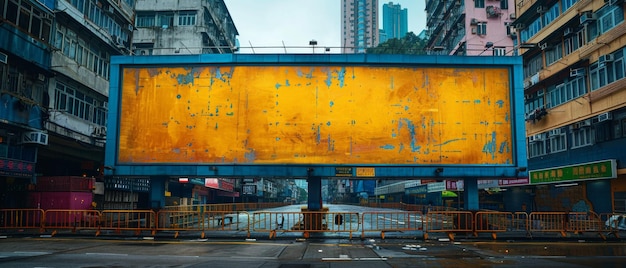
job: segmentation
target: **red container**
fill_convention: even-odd
[[[29,199],[30,207],[35,208],[39,208],[44,210],[53,209],[76,210],[85,210],[92,209],[93,194],[88,192],[31,192],[29,195]]]
[[[37,177],[37,183],[35,187],[36,191],[57,192],[91,192],[94,187],[95,179],[77,176],[54,176],[50,177]]]

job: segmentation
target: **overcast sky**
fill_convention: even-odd
[[[308,42],[315,39],[318,44],[315,50],[316,53],[324,53],[324,47],[331,47],[330,53],[340,53],[341,1],[337,0],[224,0],[239,32],[238,39],[240,43],[241,53],[297,53],[310,53],[314,51]],[[424,0],[397,0],[392,2],[408,9],[408,29],[418,35],[425,27],[426,17]],[[379,1],[380,11],[383,4],[391,1]],[[379,15],[379,26],[382,19],[382,11]]]

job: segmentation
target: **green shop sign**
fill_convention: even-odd
[[[616,162],[614,159],[608,160],[561,167],[546,169],[529,171],[530,183],[535,184],[555,183],[594,179],[607,179],[616,178],[617,174],[616,166]]]

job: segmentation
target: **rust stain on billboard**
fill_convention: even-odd
[[[174,67],[144,68],[124,68],[122,79],[118,161],[122,163],[202,163],[291,164],[391,164],[395,165],[446,164],[506,164],[513,163],[510,76],[508,68],[431,68],[340,66],[205,66],[192,68]]]

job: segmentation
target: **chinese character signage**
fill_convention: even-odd
[[[15,177],[33,177],[35,170],[35,164],[18,160],[12,159],[0,158],[0,175]]]
[[[529,176],[532,184],[554,183],[575,181],[579,180],[600,179],[607,179],[616,178],[617,174],[616,165],[616,161],[613,159],[602,161],[592,162],[576,165],[566,166],[554,168],[530,171]]]

